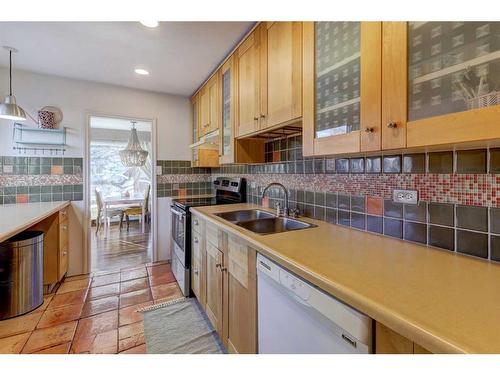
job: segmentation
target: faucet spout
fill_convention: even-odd
[[[284,193],[285,198],[283,199],[285,200],[284,205],[285,203],[284,210],[284,215],[287,216],[289,215],[289,197],[288,192],[284,185],[280,183],[276,182],[272,182],[265,187],[262,193],[262,197],[260,198],[264,198],[266,193],[270,187],[278,187],[282,189]]]

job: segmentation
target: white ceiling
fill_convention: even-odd
[[[13,56],[14,69],[18,69],[59,76],[118,85],[158,92],[188,96],[194,92],[253,24],[252,22],[161,22],[158,28],[146,28],[138,22],[0,22],[0,46],[8,45],[16,48],[20,51]],[[0,52],[0,66],[8,66],[8,54],[3,48]],[[138,76],[133,70],[138,67],[146,69],[150,72],[150,76]]]

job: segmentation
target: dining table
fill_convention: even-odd
[[[140,205],[142,209],[141,218],[142,229],[142,233],[146,232],[145,231],[145,208],[143,204],[144,199],[144,195],[141,193],[133,193],[128,196],[115,195],[107,196],[103,197],[104,209],[104,217],[107,218],[108,209],[115,208],[123,208],[129,206],[136,206]],[[108,224],[107,220],[104,220],[105,234],[108,230]]]

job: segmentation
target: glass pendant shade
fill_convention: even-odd
[[[12,53],[18,51],[14,48],[5,46],[4,48],[9,51],[9,95],[5,97],[4,102],[0,103],[0,118],[3,119],[18,121],[22,121],[26,120],[26,113],[21,107],[16,104],[16,99],[12,92]]]
[[[133,123],[129,140],[127,146],[124,150],[119,151],[121,161],[124,166],[131,167],[139,167],[144,165],[147,159],[148,155],[148,151],[142,149],[141,145],[138,138],[137,131],[135,128],[135,123]]]

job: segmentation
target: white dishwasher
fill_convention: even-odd
[[[366,354],[372,352],[372,319],[304,281],[260,254],[257,254],[258,314],[258,353],[269,353],[295,354],[304,353],[317,354],[332,353],[346,354],[353,353]]]

